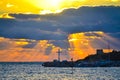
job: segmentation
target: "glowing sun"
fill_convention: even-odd
[[[43,8],[47,10],[59,9],[58,8],[60,7],[62,0],[35,0],[33,1],[31,0],[31,3],[35,6],[39,8]]]
[[[28,2],[35,6],[39,9],[40,9],[40,14],[54,13],[62,12],[61,11],[61,7],[63,0],[36,0],[32,1],[34,0],[29,0]]]

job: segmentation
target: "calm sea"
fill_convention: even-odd
[[[0,80],[120,80],[120,67],[95,67],[89,68],[91,67],[83,68],[85,67],[75,68],[73,70],[73,75],[72,73],[72,69],[70,68],[53,68],[55,67],[50,68],[46,68],[41,66],[41,63],[0,63]]]

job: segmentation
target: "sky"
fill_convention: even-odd
[[[3,13],[22,13],[31,14],[31,13],[35,14],[39,14],[54,13],[52,12],[57,13],[63,11],[64,9],[73,8],[78,8],[82,6],[111,6],[109,5],[119,6],[120,4],[120,0],[91,0],[93,1],[89,0],[33,0],[35,1],[31,0],[19,0],[21,1],[17,0],[0,0],[0,4],[1,8],[0,9],[1,13],[0,11],[1,15]]]
[[[96,49],[105,49],[103,50],[107,51],[109,46],[111,51],[111,49],[119,50],[120,45],[119,41],[120,39],[119,34],[120,36],[120,0],[66,0],[33,0],[0,0],[0,7],[1,5],[0,12],[0,62],[19,62],[30,61],[28,62],[35,61],[50,61],[54,59],[57,59],[57,52],[59,48],[61,51],[61,56],[62,60],[70,60],[73,56],[74,60],[81,59],[82,59],[89,55],[94,54],[96,53]]]

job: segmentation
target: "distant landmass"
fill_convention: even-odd
[[[102,49],[98,49],[96,54],[92,55],[90,55],[84,59],[82,59],[75,61],[62,61],[62,62],[58,60],[54,60],[53,62],[47,62],[43,63],[43,66],[48,67],[120,67],[120,51],[113,50],[113,51],[108,53],[104,53]]]
[[[90,67],[88,66],[93,67],[120,67],[120,51],[113,50],[112,52],[106,53],[102,52],[102,50],[98,50],[97,53],[98,54],[92,55],[91,55],[82,60],[78,60],[75,62],[77,67],[85,66],[86,68],[87,66]]]

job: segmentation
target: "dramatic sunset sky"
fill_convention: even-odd
[[[94,54],[96,53],[95,49],[104,49],[106,52],[109,46],[110,49],[120,50],[120,0],[0,0],[0,62],[11,62],[16,61],[14,62],[35,61],[47,61],[55,59],[57,59],[57,53],[58,49],[61,49],[61,56],[62,60],[65,59],[70,60],[73,56],[74,60],[78,59],[82,59],[89,55]]]

